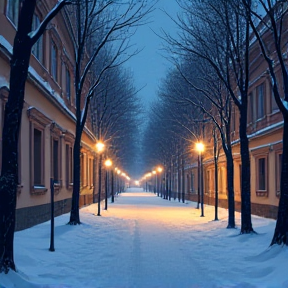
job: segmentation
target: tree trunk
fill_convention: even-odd
[[[31,30],[34,11],[37,0],[23,1],[18,27],[19,27],[14,40],[13,53],[10,65],[11,69],[10,74],[10,89],[8,101],[5,107],[5,111],[2,144],[2,167],[0,181],[0,258],[0,272],[8,273],[9,269],[15,270],[14,255],[13,247],[15,226],[15,220],[16,200],[18,176],[18,142],[24,98],[25,85],[27,78],[32,45],[31,44],[31,38],[27,35]]]
[[[177,190],[178,200],[180,203],[181,199],[181,170],[180,157],[178,154],[177,159]]]
[[[227,149],[229,150],[225,151],[226,155],[227,167],[227,174],[228,202],[228,224],[227,228],[235,228],[235,210],[234,191],[234,171],[233,158],[231,149]]]
[[[217,221],[218,219],[218,159],[215,155],[214,158],[214,167],[215,171],[214,169],[215,185],[215,216],[214,220]],[[214,154],[216,154],[216,148],[214,151]]]
[[[280,190],[280,196],[279,203],[277,220],[273,238],[270,245],[278,244],[281,245],[285,244],[288,245],[288,236],[287,238],[288,232],[288,176],[287,178],[288,172],[288,116],[284,116],[283,135],[283,143],[282,162]]]
[[[182,174],[181,172],[182,176],[182,188],[181,186],[182,190],[182,202],[185,203],[185,176],[184,161],[184,155],[182,155],[182,164],[181,162],[182,168]]]
[[[81,145],[80,147],[81,141],[81,133],[79,127],[76,127],[76,135],[74,145],[73,157],[74,163],[73,168],[74,166],[73,175],[73,187],[72,200],[72,204],[70,216],[70,220],[67,224],[74,225],[81,224],[80,220],[79,209],[80,186],[80,155]]]
[[[238,111],[240,111],[240,140],[241,162],[242,162],[241,169],[242,174],[241,199],[241,234],[245,234],[253,232],[251,217],[251,190],[250,192],[251,187],[250,180],[250,163],[249,146],[247,134],[246,130],[247,128],[247,109],[242,108]]]

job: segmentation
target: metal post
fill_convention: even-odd
[[[109,209],[108,208],[108,170],[106,170],[105,179],[105,210]]]
[[[98,192],[98,212],[97,216],[101,216],[100,212],[101,208],[100,203],[101,205],[101,179],[102,173],[101,169],[102,163],[102,154],[99,154],[99,171],[98,176],[99,174],[98,185],[99,183]]]
[[[201,217],[204,217],[204,197],[203,180],[203,171],[202,158],[202,154],[200,151],[200,183],[201,199]]]
[[[200,183],[201,179],[200,181],[201,178],[200,173],[201,175],[200,170],[200,152],[198,155],[198,192],[197,190],[198,194],[197,192],[198,196],[197,205],[197,209],[199,209],[200,199],[201,184]]]
[[[111,203],[114,203],[114,172],[112,169],[111,174]]]
[[[50,242],[50,246],[49,251],[53,252],[55,251],[54,244],[54,179],[52,178],[50,178],[50,182],[51,198],[51,227]]]

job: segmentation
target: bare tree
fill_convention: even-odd
[[[18,26],[14,41],[12,58],[10,62],[10,89],[7,103],[5,107],[4,125],[3,129],[2,156],[2,165],[0,181],[0,272],[8,273],[10,269],[15,270],[14,255],[14,248],[13,244],[14,240],[16,200],[18,177],[18,142],[21,123],[21,118],[23,106],[25,86],[28,74],[29,63],[31,52],[33,46],[44,32],[50,20],[54,18],[64,5],[72,2],[64,0],[58,2],[54,8],[48,13],[36,31],[32,31],[32,22],[36,4],[36,0],[23,0],[21,5]]]
[[[260,0],[258,1],[242,0],[247,10],[250,23],[253,30],[253,36],[255,36],[259,44],[263,57],[267,64],[270,74],[273,92],[275,100],[283,116],[284,121],[283,128],[283,143],[282,162],[279,205],[276,225],[275,230],[271,244],[288,245],[288,172],[288,85],[287,58],[287,36],[288,14],[288,5],[287,1],[279,0]],[[281,73],[281,78],[275,75],[278,68]],[[282,80],[283,84],[281,85]]]
[[[226,158],[227,173],[228,203],[228,224],[227,228],[235,228],[235,214],[234,191],[234,170],[232,150],[230,124],[231,126],[231,114],[232,102],[229,93],[215,72],[215,70],[202,59],[198,57],[184,57],[183,64],[176,64],[179,74],[184,78],[186,83],[190,88],[189,93],[181,94],[174,101],[183,105],[192,105],[192,108],[200,109],[206,116],[206,118],[211,120],[215,127],[219,132],[222,145]],[[219,149],[217,149],[217,144],[214,140],[214,152],[215,166],[217,166],[217,154],[219,154]],[[211,104],[207,105],[207,100]],[[218,178],[214,180],[216,184]],[[189,68],[193,66],[193,70]]]
[[[69,224],[75,225],[80,224],[79,207],[80,181],[80,149],[81,137],[87,118],[89,103],[94,94],[96,88],[107,70],[119,65],[128,59],[131,55],[123,59],[123,54],[129,47],[129,37],[134,32],[135,28],[143,23],[145,17],[152,9],[152,5],[147,6],[146,1],[128,1],[124,3],[120,3],[116,1],[95,1],[83,0],[85,1],[76,0],[76,24],[75,63],[75,79],[76,109],[76,129],[73,156],[74,160],[73,183],[72,205]],[[88,76],[93,66],[97,64],[97,60],[100,53],[108,43],[114,43],[114,54],[110,59],[102,68],[99,74],[92,77]],[[84,93],[83,85],[88,85],[88,92]],[[94,44],[91,47],[90,43]]]
[[[254,232],[251,219],[251,193],[249,147],[246,129],[247,123],[247,111],[249,76],[249,58],[250,32],[247,17],[243,16],[244,7],[239,1],[221,0],[217,1],[205,0],[196,0],[186,1],[178,0],[179,5],[183,8],[184,13],[175,21],[183,32],[180,36],[180,40],[175,39],[166,33],[164,38],[170,45],[172,53],[185,54],[189,53],[206,61],[214,70],[218,77],[222,82],[234,103],[238,108],[240,116],[240,146],[242,166],[241,201],[241,234]],[[176,46],[179,50],[174,50]]]

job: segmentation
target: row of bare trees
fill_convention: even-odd
[[[75,135],[73,162],[74,167],[72,205],[69,224],[80,224],[79,209],[80,179],[80,160],[81,138],[89,112],[90,102],[95,97],[94,105],[90,115],[101,121],[96,123],[96,131],[105,131],[96,136],[112,137],[111,144],[115,143],[115,153],[122,159],[126,157],[134,139],[132,125],[138,121],[132,111],[138,105],[132,100],[135,93],[133,86],[124,72],[119,73],[120,65],[138,51],[131,52],[129,38],[134,33],[137,26],[144,24],[146,15],[152,11],[154,5],[145,1],[126,1],[122,3],[111,0],[107,1],[101,0],[94,1],[88,0],[59,0],[53,9],[49,12],[36,30],[32,32],[32,22],[37,0],[23,0],[21,3],[18,27],[14,41],[10,75],[10,90],[5,110],[2,151],[2,166],[0,180],[0,271],[7,273],[10,269],[15,270],[14,255],[14,246],[15,217],[18,161],[18,142],[25,88],[28,72],[30,55],[33,46],[44,32],[48,24],[65,5],[65,12],[70,21],[74,35],[74,55],[75,71],[74,86],[76,98],[76,112]],[[130,156],[135,149],[130,149]],[[114,81],[118,81],[117,86]]]
[[[234,106],[239,110],[239,121],[239,134],[241,161],[241,215],[241,234],[254,233],[251,218],[249,143],[247,133],[247,114],[251,59],[251,46],[257,44],[269,71],[274,96],[284,120],[283,133],[283,145],[281,183],[281,193],[276,228],[271,244],[288,244],[287,234],[288,228],[288,162],[287,147],[288,131],[287,116],[288,86],[287,63],[286,59],[287,49],[286,33],[288,24],[287,11],[287,1],[275,0],[262,0],[258,1],[248,0],[221,0],[217,1],[205,0],[195,0],[191,1],[177,0],[182,12],[173,20],[179,28],[178,38],[172,37],[164,31],[162,38],[166,41],[168,53],[173,55],[171,61],[175,64],[173,69],[168,73],[159,90],[159,100],[153,107],[154,115],[150,119],[146,132],[147,143],[158,161],[168,163],[182,139],[186,141],[196,140],[204,136],[199,133],[200,122],[206,126],[212,125],[211,130],[216,132],[215,136],[219,141],[226,157],[227,169],[228,205],[229,209],[228,228],[235,228],[234,203],[233,162],[231,136],[231,122]],[[280,69],[282,80],[276,77],[275,69]]]

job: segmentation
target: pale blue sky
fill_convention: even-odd
[[[146,86],[138,94],[144,104],[147,107],[156,96],[157,94],[159,84],[162,78],[164,78],[168,69],[172,65],[162,56],[165,52],[160,49],[163,48],[163,41],[151,30],[153,30],[157,33],[161,33],[161,28],[170,33],[176,35],[176,24],[160,9],[167,11],[167,13],[173,17],[176,17],[176,13],[180,10],[176,0],[160,0],[157,4],[154,11],[149,17],[149,23],[138,28],[136,33],[131,39],[131,44],[133,43],[139,50],[143,48],[143,50],[137,55],[131,58],[125,65],[131,70],[134,75],[134,84],[137,89]]]

